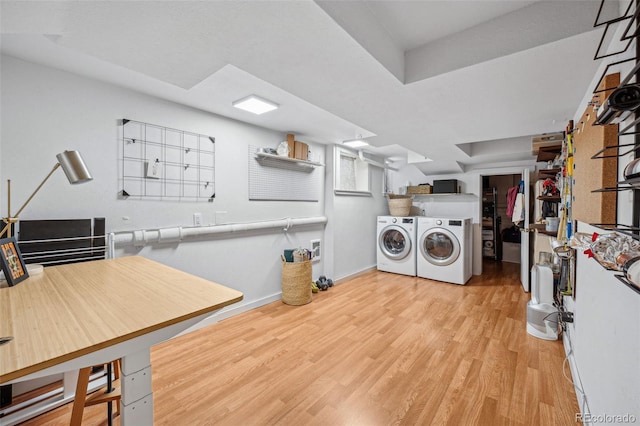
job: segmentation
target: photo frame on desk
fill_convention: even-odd
[[[9,286],[12,286],[22,281],[28,277],[28,272],[15,238],[8,238],[0,239],[0,264],[6,280]]]

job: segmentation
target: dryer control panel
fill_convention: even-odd
[[[462,226],[462,221],[460,220],[449,220],[448,222],[449,226]]]

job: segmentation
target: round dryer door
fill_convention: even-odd
[[[381,250],[384,254],[387,257],[394,260],[399,260],[405,258],[409,253],[411,249],[411,241],[407,232],[399,226],[392,225],[383,229],[379,236],[379,240],[378,242]]]
[[[422,236],[420,240],[420,250],[424,258],[433,265],[442,266],[446,266],[451,264],[457,260],[460,254],[460,243],[454,234],[448,230],[443,228],[433,228],[426,231]]]

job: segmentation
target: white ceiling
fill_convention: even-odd
[[[600,2],[592,0],[520,1],[201,1],[49,1],[35,2],[2,0],[0,4],[1,53],[65,70],[264,127],[285,133],[294,132],[299,140],[321,143],[335,143],[361,135],[377,148],[372,151],[385,156],[400,155],[405,148],[435,161],[417,164],[426,174],[457,172],[501,162],[532,161],[530,135],[563,130],[568,120],[574,116],[599,64],[592,60],[601,32],[592,28]],[[258,116],[230,107],[233,101],[253,93],[280,104],[280,109]],[[496,155],[473,155],[467,144],[483,142],[495,147]],[[615,14],[619,5],[607,0],[608,13]]]

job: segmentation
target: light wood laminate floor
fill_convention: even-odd
[[[525,331],[528,294],[523,292],[519,280],[519,264],[485,262],[485,273],[462,286],[375,271],[367,273],[315,295],[312,303],[295,307],[276,302],[242,314],[152,348],[155,425],[393,425],[573,425],[578,408],[573,387],[563,375],[564,352],[561,341],[545,341],[530,336]],[[26,425],[68,425],[71,407],[67,405],[30,421]],[[84,418],[85,425],[106,425],[105,406],[86,408]]]

